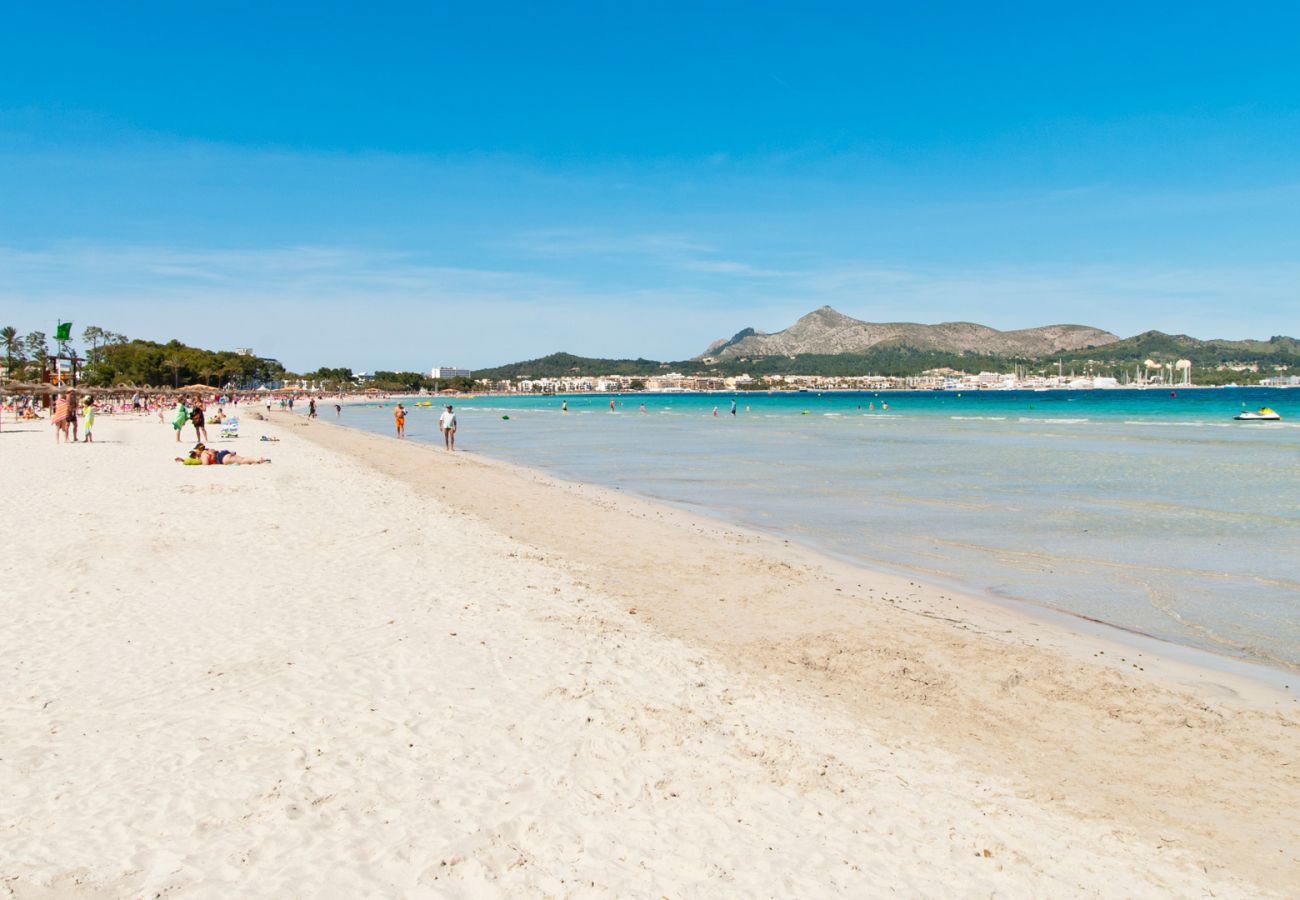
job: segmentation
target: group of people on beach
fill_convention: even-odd
[[[455,434],[457,430],[457,418],[452,404],[448,404],[440,415],[438,422],[439,429],[444,439],[445,449],[450,452],[455,450]],[[404,438],[407,413],[403,404],[399,400],[394,410],[394,416],[397,438]]]
[[[56,400],[51,421],[55,430],[56,442],[73,443],[78,442],[78,399],[75,393],[71,391]],[[81,443],[93,443],[93,430],[96,412],[93,398],[87,396],[81,400],[80,417],[82,434]]]

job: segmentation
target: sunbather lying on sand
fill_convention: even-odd
[[[255,458],[238,456],[236,452],[231,450],[213,450],[205,448],[197,448],[189,453],[187,457],[176,457],[175,461],[188,465],[246,465],[270,463],[271,459],[260,457]]]

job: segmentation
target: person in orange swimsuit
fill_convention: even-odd
[[[404,438],[404,432],[406,412],[404,406],[399,402],[396,407],[394,413],[397,436],[400,438]]]

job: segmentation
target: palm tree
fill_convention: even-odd
[[[179,370],[184,364],[184,360],[177,355],[173,354],[162,361],[163,365],[173,369],[174,377],[174,388],[179,388]]]
[[[22,343],[15,328],[11,326],[0,327],[0,341],[3,345],[6,357],[6,378],[14,378],[13,366],[16,353],[21,362],[22,356]]]
[[[92,351],[104,340],[105,334],[104,330],[98,327],[92,325],[84,329],[82,336],[83,341],[91,346]]]
[[[44,332],[35,331],[28,334],[24,339],[24,348],[29,361],[32,380],[40,381],[44,379],[47,369],[47,358],[48,352],[47,337]]]
[[[90,373],[94,372],[99,363],[99,350],[100,344],[105,342],[106,332],[97,326],[92,325],[84,329],[82,336],[83,341],[91,346],[87,354],[87,367]]]

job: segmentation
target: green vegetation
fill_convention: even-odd
[[[229,385],[245,388],[280,381],[285,372],[278,362],[228,351],[212,351],[188,346],[174,340],[165,344],[129,338],[91,325],[80,335],[86,346],[80,378],[83,383],[98,386],[129,384],[139,386],[177,386],[195,382],[219,387]],[[0,344],[10,378],[38,381],[44,377],[47,365],[48,339],[44,332],[34,331],[21,338],[11,325],[0,329]]]
[[[147,341],[126,339],[100,346],[90,351],[85,379],[90,384],[106,386],[128,383],[138,385],[177,387],[184,384],[201,383],[218,387],[228,385],[245,388],[278,381],[284,376],[284,369],[278,362],[228,351],[213,351],[190,347],[174,340],[164,344]]]
[[[447,379],[433,379],[420,373],[412,372],[400,372],[376,371],[369,386],[386,391],[415,393],[422,389],[431,392],[445,390],[452,390],[460,392],[471,392],[475,386],[474,379],[463,377]]]
[[[637,376],[652,375],[668,371],[668,367],[688,364],[668,364],[646,359],[604,359],[580,357],[564,352],[559,352],[537,359],[508,364],[474,372],[477,379],[506,380],[525,378],[613,375]],[[674,367],[673,371],[686,372]]]

